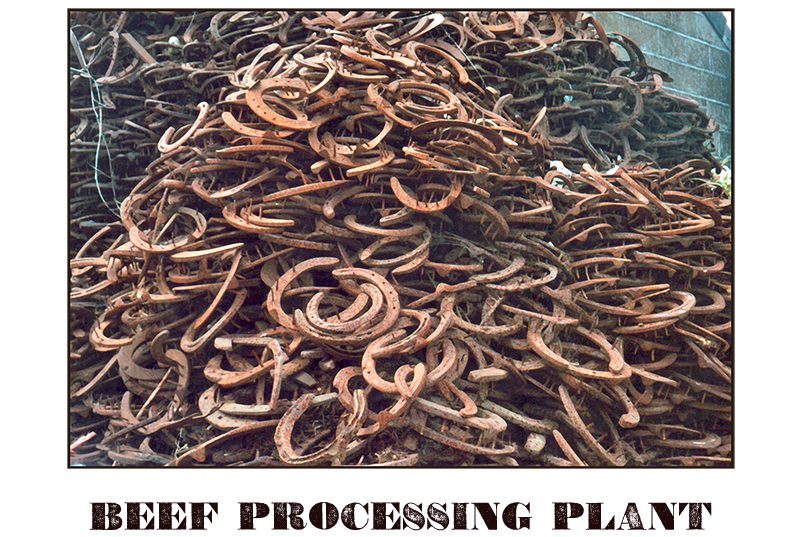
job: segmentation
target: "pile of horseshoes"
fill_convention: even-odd
[[[603,29],[593,17],[573,12],[223,12],[99,13],[72,13],[70,292],[70,464],[184,466],[389,465],[620,466],[731,465],[732,452],[731,202],[711,178],[719,169],[710,140],[716,126],[695,102],[671,94],[662,86],[668,75],[652,68],[632,39]],[[113,183],[97,170],[101,155],[105,166],[128,176]],[[155,33],[165,19],[172,25],[167,33]],[[105,123],[95,124],[98,108],[104,107]]]

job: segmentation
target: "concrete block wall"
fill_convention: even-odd
[[[649,65],[666,72],[675,80],[663,86],[671,92],[688,97],[698,102],[708,115],[721,126],[714,136],[715,156],[720,160],[731,155],[732,108],[731,103],[732,84],[731,33],[721,12],[681,11],[594,11],[593,14],[606,32],[617,32],[628,36],[641,48]]]

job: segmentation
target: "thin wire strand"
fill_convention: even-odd
[[[102,103],[100,92],[100,85],[91,74],[88,69],[82,50],[74,32],[70,28],[71,41],[82,68],[80,69],[70,68],[76,73],[89,80],[90,88],[91,105],[98,128],[98,139],[93,167],[94,173],[94,180],[97,192],[106,208],[116,216],[119,216],[120,203],[117,198],[116,183],[110,151],[103,129],[103,109],[106,105]],[[115,207],[111,206],[102,193],[99,177],[100,173],[109,178]],[[101,172],[99,168],[99,160],[102,145],[105,149],[108,160],[109,173]]]

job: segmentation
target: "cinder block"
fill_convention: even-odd
[[[673,59],[676,61],[686,63],[704,69],[710,69],[709,59],[708,46],[704,44],[677,33],[672,30],[657,28],[656,32],[658,36],[659,48],[659,54]]]
[[[673,78],[676,82],[665,82],[664,85],[668,88],[675,88],[675,83],[680,82],[679,77],[675,73],[677,63],[669,59],[655,54],[646,54],[646,60],[648,65],[657,69],[659,69],[665,72]]]
[[[726,130],[730,131],[732,127],[732,110],[730,105],[717,102],[708,102],[706,110],[707,114],[719,125],[721,130]]]
[[[701,95],[687,94],[687,97],[697,102],[702,110],[707,111],[709,105],[709,101]]]
[[[732,156],[733,149],[732,142],[732,135],[730,131],[718,131],[715,135],[715,148],[716,146],[715,156],[720,160],[724,159]],[[730,161],[727,165],[730,166]]]
[[[695,33],[691,35],[705,42],[720,46],[724,45],[722,41],[711,23],[702,12],[695,12],[696,21],[695,26]]]
[[[648,21],[661,26],[668,28],[672,28],[672,11],[666,10],[668,11],[651,11],[643,12],[642,18]]]
[[[656,27],[646,22],[640,21],[633,19],[628,19],[628,32],[626,35],[631,38],[642,51],[646,54],[650,52],[657,52],[659,47],[658,38],[656,31]]]
[[[622,12],[624,13],[629,17],[642,20],[646,20],[646,13],[648,12],[642,11],[634,11],[630,10],[632,11],[626,11]]]
[[[701,96],[696,94],[681,90],[679,90],[669,87],[665,87],[666,91],[669,93],[677,95],[684,98],[689,99],[697,103],[700,108],[705,111],[708,105],[708,100]]]
[[[666,66],[663,69],[669,73],[673,77],[673,82],[665,84],[665,87],[694,95],[704,95],[704,85],[701,72],[686,65],[666,59],[661,59],[662,64]]]
[[[674,63],[665,58],[660,57],[653,54],[645,54],[644,57],[645,60],[649,66],[664,71],[671,76],[672,74]],[[669,82],[668,82],[663,83],[668,86]]]
[[[610,11],[597,11],[593,14],[603,28],[605,32],[613,32],[620,33],[624,35],[628,35],[629,29],[628,24],[629,18],[618,12]]]
[[[703,78],[705,86],[704,89],[703,94],[716,101],[730,103],[731,101],[731,79],[728,77],[723,77],[718,75],[706,74]]]
[[[714,72],[724,76],[730,77],[732,73],[731,53],[726,50],[722,50],[712,47],[708,47],[709,59],[709,69]]]
[[[670,28],[683,34],[699,38],[698,34],[702,31],[701,29],[702,23],[708,24],[701,12],[694,11],[672,11],[670,20],[671,18]]]

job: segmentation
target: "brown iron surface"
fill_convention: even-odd
[[[71,12],[70,145],[70,459],[73,464],[186,466],[253,465],[518,465],[523,466],[730,465],[732,460],[731,202],[710,182],[712,120],[693,102],[673,96],[662,87],[667,75],[651,68],[629,37],[606,31],[590,16],[552,12],[308,12]]]

